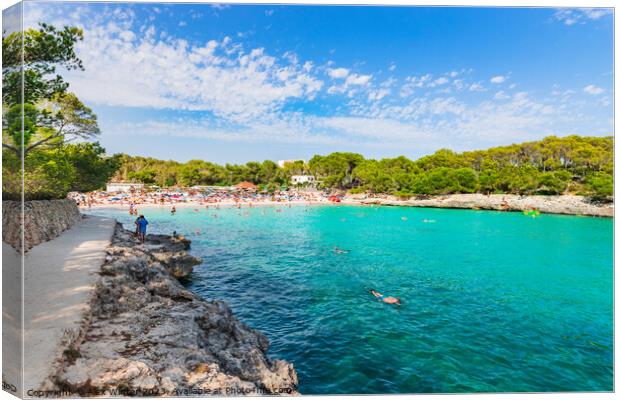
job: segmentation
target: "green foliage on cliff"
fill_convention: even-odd
[[[298,162],[287,164],[281,169],[273,161],[253,162],[242,165],[219,165],[205,161],[195,160],[183,163],[141,157],[119,156],[121,166],[113,179],[119,180],[148,183],[160,186],[229,185],[244,181],[267,185],[283,185],[290,181],[291,174],[311,174],[316,176],[322,187],[340,190],[349,190],[355,193],[387,193],[402,196],[462,193],[477,193],[551,194],[574,193],[587,195],[599,199],[605,199],[613,195],[613,138],[569,136],[564,138],[548,137],[540,141],[516,144],[483,150],[458,153],[444,149],[414,161],[403,156],[378,160],[366,159],[360,154],[337,152],[325,156],[317,155],[311,158],[308,163]]]

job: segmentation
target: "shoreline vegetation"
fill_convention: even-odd
[[[145,244],[138,243],[132,233],[117,223],[87,314],[84,318],[81,333],[73,343],[68,344],[48,386],[41,388],[42,393],[88,396],[96,395],[129,396],[155,396],[297,394],[297,375],[292,365],[285,361],[269,359],[266,354],[269,346],[268,338],[239,321],[225,302],[216,300],[208,301],[189,291],[181,284],[202,261],[188,253],[190,240],[163,235],[148,235]]]
[[[443,149],[414,161],[403,156],[378,160],[365,159],[361,154],[338,152],[324,156],[316,155],[309,160],[291,160],[277,164],[273,161],[249,162],[243,165],[220,165],[200,160],[192,160],[185,163],[124,155],[114,155],[118,167],[111,181],[140,185],[127,200],[137,206],[144,203],[179,204],[186,202],[199,206],[210,203],[226,204],[231,201],[238,206],[244,203],[260,204],[284,202],[288,203],[305,202],[309,204],[329,203],[336,196],[341,203],[425,207],[485,209],[503,211],[536,211],[547,213],[613,217],[613,138],[570,136],[561,138],[550,136],[542,140],[461,153]],[[108,204],[118,193],[95,192],[87,195],[95,204],[100,200]],[[309,177],[311,181],[301,184],[292,184],[295,176]]]
[[[294,176],[309,176],[315,179],[310,186],[327,191],[355,194],[391,195],[401,197],[472,194],[559,195],[566,194],[586,196],[596,201],[613,201],[613,137],[589,137],[572,135],[565,137],[548,136],[542,140],[472,151],[456,152],[449,149],[441,149],[432,154],[413,160],[403,156],[393,158],[369,159],[360,154],[348,152],[337,152],[326,155],[315,155],[309,160],[289,160],[278,164],[269,160],[236,165],[230,164],[222,165],[200,160],[191,160],[185,163],[124,155],[116,155],[119,166],[111,180],[118,182],[133,182],[165,188],[203,186],[231,186],[246,181],[256,185],[261,192],[274,193],[285,187],[304,187],[304,185],[294,185],[290,179]]]

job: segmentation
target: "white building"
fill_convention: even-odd
[[[127,183],[115,182],[107,183],[106,192],[114,193],[115,192],[131,192],[133,187],[133,190],[138,191],[144,188],[144,184],[140,183]]]
[[[305,163],[305,160],[299,160],[301,159],[294,160],[295,159],[291,160],[279,160],[277,161],[277,165],[281,168],[283,168],[285,164],[292,163],[293,163],[297,161],[301,161]]]
[[[315,177],[311,175],[292,175],[291,178],[291,183],[294,184],[298,184],[315,183],[316,181]]]

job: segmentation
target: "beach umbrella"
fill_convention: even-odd
[[[254,183],[247,181],[243,181],[234,186],[236,187],[234,188],[245,190],[256,190],[259,188]]]

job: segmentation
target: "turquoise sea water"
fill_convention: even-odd
[[[548,214],[535,219],[516,213],[463,210],[349,206],[296,206],[209,210],[180,207],[176,215],[157,207],[139,210],[150,220],[149,231],[170,234],[174,229],[192,239],[192,253],[204,258],[204,264],[196,267],[189,288],[205,297],[226,300],[241,320],[266,334],[271,343],[270,356],[291,361],[298,372],[301,394],[342,393],[374,393],[566,391],[608,391],[613,390],[613,220]],[[369,288],[403,299],[400,307],[377,302],[368,292]],[[129,227],[133,219],[126,211],[101,209],[90,213],[115,217]],[[348,254],[333,253],[334,246],[351,250]]]

